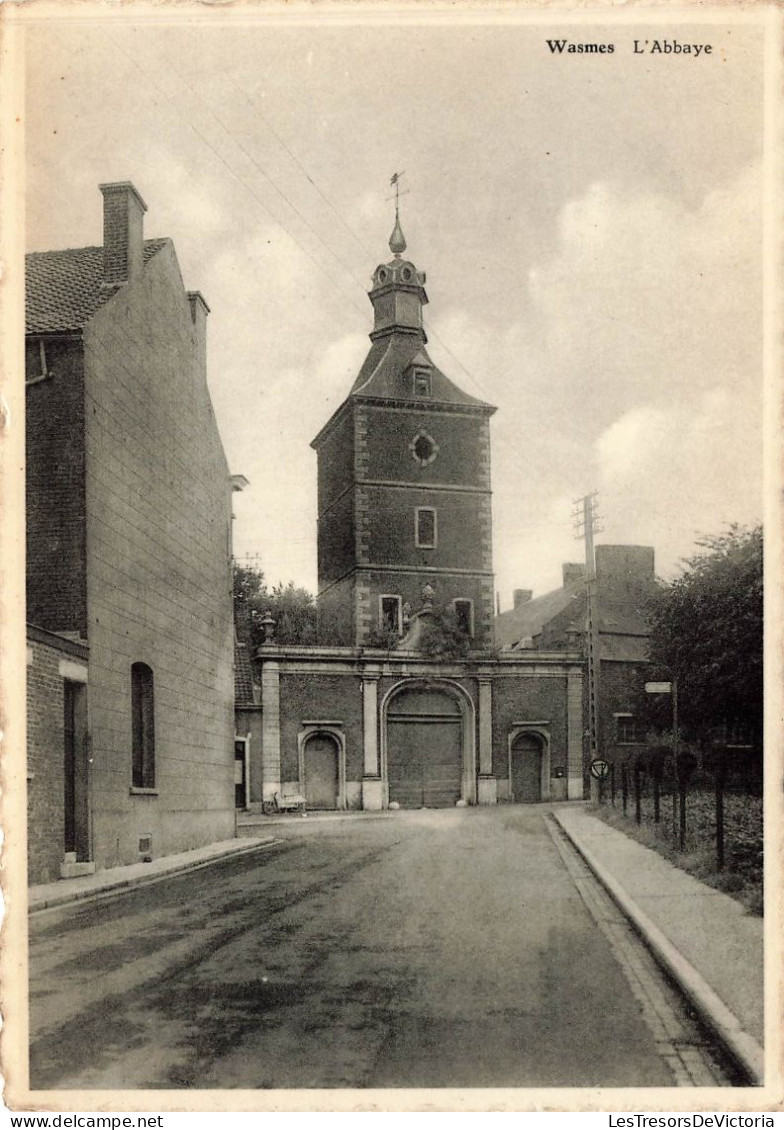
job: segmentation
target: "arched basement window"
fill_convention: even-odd
[[[153,672],[147,664],[136,662],[132,666],[132,785],[136,788],[155,788],[155,742],[154,719],[154,695]]]

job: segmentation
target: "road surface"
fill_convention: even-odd
[[[31,917],[31,1086],[34,1090],[79,1089],[692,1086],[727,1084],[713,1052],[629,929],[541,806],[401,812],[374,819],[310,819],[278,825],[282,843],[102,901],[41,912]]]

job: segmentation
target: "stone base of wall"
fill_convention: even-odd
[[[380,778],[364,778],[362,782],[362,809],[368,811],[380,811],[384,806],[383,786]]]
[[[494,777],[486,776],[479,776],[478,781],[477,803],[480,805],[495,805],[497,802],[497,782]]]

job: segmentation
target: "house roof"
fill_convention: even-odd
[[[94,313],[115,293],[118,287],[103,287],[103,248],[99,246],[53,251],[29,253],[26,257],[25,291],[26,297],[26,333],[54,333],[81,329]],[[145,263],[169,241],[165,238],[144,240],[143,254]]]
[[[254,700],[253,693],[252,668],[247,646],[243,642],[235,641],[234,650],[234,667],[235,701],[236,706],[253,704]]]
[[[523,639],[536,637],[546,624],[574,603],[576,615],[582,610],[582,603],[575,589],[567,587],[557,589],[522,604],[495,617],[495,640],[498,647],[511,647]]]

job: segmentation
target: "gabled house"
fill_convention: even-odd
[[[206,383],[206,323],[209,309],[201,293],[185,291],[170,239],[143,239],[144,201],[131,183],[102,184],[104,245],[30,254],[26,265],[27,617],[33,638],[27,654],[31,717],[47,694],[65,702],[65,714],[49,710],[45,727],[33,728],[29,790],[30,878],[35,882],[182,850],[234,835],[233,693],[230,478]]]
[[[646,618],[646,606],[655,590],[654,551],[651,547],[628,545],[600,545],[595,548],[596,578],[596,602],[598,610],[600,674],[599,715],[599,748],[604,755],[612,757],[614,750],[643,744],[647,738],[643,717],[644,685],[648,668],[650,631]],[[563,564],[563,582],[560,588],[533,599],[531,590],[515,590],[513,608],[495,617],[496,645],[506,653],[571,650],[583,648],[586,620],[586,583],[584,565]]]

